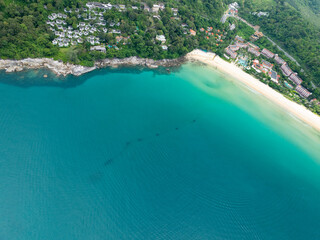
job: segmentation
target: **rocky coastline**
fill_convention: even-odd
[[[169,67],[179,66],[187,60],[183,57],[175,59],[169,59],[157,60],[134,57],[128,58],[120,59],[116,58],[110,59],[105,59],[95,62],[94,67],[86,67],[63,62],[47,58],[34,58],[36,59],[29,58],[21,60],[6,60],[0,59],[0,70],[5,70],[6,73],[19,72],[28,69],[38,69],[45,68],[50,70],[54,73],[59,76],[66,76],[70,74],[75,76],[79,76],[86,73],[90,72],[98,68],[108,67],[131,66],[140,66],[148,68]]]

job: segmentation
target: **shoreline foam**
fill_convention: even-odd
[[[186,59],[193,61],[198,61],[206,64],[228,75],[254,90],[278,105],[301,120],[317,130],[320,131],[320,117],[313,113],[309,110],[303,106],[290,100],[267,85],[263,83],[249,74],[245,72],[234,64],[228,62],[222,59],[218,56],[213,53],[206,53],[200,50],[195,50],[187,54]]]

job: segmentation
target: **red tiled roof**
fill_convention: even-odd
[[[273,58],[274,57],[274,53],[273,53],[267,49],[265,48],[264,48],[261,53],[262,54],[268,58]]]

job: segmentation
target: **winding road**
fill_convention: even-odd
[[[297,60],[288,53],[277,44],[270,38],[266,35],[263,33],[264,36],[274,45],[281,51],[291,60],[295,62],[299,67],[300,65]],[[233,16],[237,19],[243,22],[255,30],[257,30],[257,26],[254,26],[248,22],[244,19],[238,16]]]

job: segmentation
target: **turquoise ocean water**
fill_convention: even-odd
[[[244,239],[307,240],[320,240],[320,135],[311,128],[300,122],[259,95],[207,67],[188,64],[170,74],[135,69],[99,70],[78,78],[72,77],[58,79],[51,75],[46,79],[42,79],[43,71],[35,71],[13,74],[0,73],[0,240],[28,239],[105,239],[116,240],[125,239],[240,240]]]

